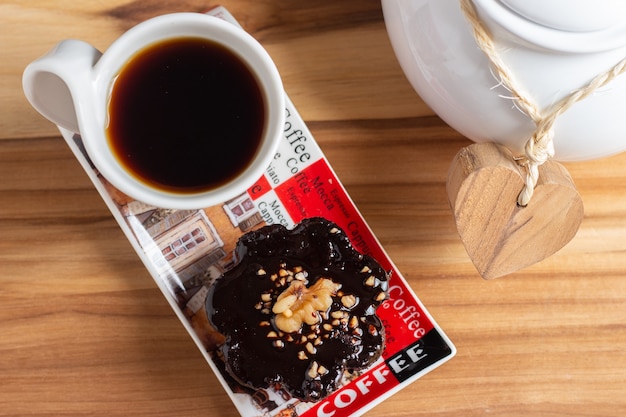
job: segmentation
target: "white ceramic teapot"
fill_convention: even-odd
[[[459,0],[382,0],[385,22],[395,52],[408,79],[423,100],[449,125],[476,142],[495,142],[506,146],[516,154],[523,154],[525,145],[535,129],[535,123],[518,108],[509,91],[499,82],[486,55],[478,47],[472,32],[472,26],[462,11]],[[531,96],[539,109],[546,109],[587,84],[595,77],[608,71],[626,57],[626,0],[472,0],[478,15],[491,34],[500,56],[527,94]],[[617,77],[560,115],[554,126],[554,159],[562,161],[585,160],[603,157],[626,150],[626,74]]]

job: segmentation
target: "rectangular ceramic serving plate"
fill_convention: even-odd
[[[291,101],[286,97],[286,118],[283,141],[272,163],[255,185],[230,201],[200,210],[168,210],[147,205],[126,196],[107,182],[92,165],[84,149],[81,136],[60,128],[62,135],[85,170],[165,297],[193,339],[243,417],[359,415],[452,358],[456,349],[421,303],[387,255],[351,200]],[[242,234],[265,225],[282,224],[290,228],[307,217],[323,217],[334,222],[346,231],[356,249],[375,258],[391,275],[388,299],[376,310],[386,330],[386,347],[380,360],[357,375],[346,376],[341,388],[328,397],[317,402],[305,402],[292,398],[278,387],[254,389],[239,386],[227,374],[215,353],[216,348],[205,309],[205,301],[210,287],[217,278],[234,265],[233,252],[238,239]],[[217,7],[207,13],[239,25],[224,7]]]

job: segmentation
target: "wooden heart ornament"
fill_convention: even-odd
[[[522,168],[516,163],[507,148],[493,143],[476,143],[460,150],[455,157],[448,173],[447,186],[448,197],[454,214],[457,229],[468,255],[482,277],[488,279],[504,276],[536,263],[550,256],[566,245],[576,235],[584,214],[583,202],[567,170],[558,162],[548,161],[539,167],[539,178],[532,198],[527,206],[521,208],[517,203],[517,198],[524,185]]]

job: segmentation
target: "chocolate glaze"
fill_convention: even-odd
[[[308,401],[319,400],[336,390],[345,371],[352,373],[367,367],[380,357],[385,342],[384,329],[374,310],[385,298],[388,285],[388,274],[373,258],[360,254],[354,249],[345,233],[336,224],[321,218],[305,219],[291,231],[280,225],[267,226],[242,236],[236,247],[237,266],[223,275],[212,288],[207,299],[207,311],[211,324],[227,338],[219,351],[229,373],[241,384],[255,388],[278,385],[294,397]],[[301,266],[307,274],[307,288],[321,278],[327,278],[341,285],[328,312],[321,314],[322,322],[312,326],[306,324],[296,333],[282,333],[275,326],[270,305],[289,284],[269,278],[281,269],[298,271]],[[342,299],[343,295],[353,295],[358,302],[349,308]],[[260,305],[261,294],[272,294],[272,302]],[[320,375],[310,371],[312,367],[322,366]],[[346,317],[341,320],[336,319],[342,314]]]

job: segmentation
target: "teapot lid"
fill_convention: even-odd
[[[626,46],[626,1],[622,0],[474,0],[479,14],[520,38],[542,47],[567,52],[599,52]]]
[[[499,0],[505,5],[523,17],[527,19],[550,28],[574,32],[588,32],[608,29],[613,26],[621,24],[626,20],[626,3],[622,0]]]

